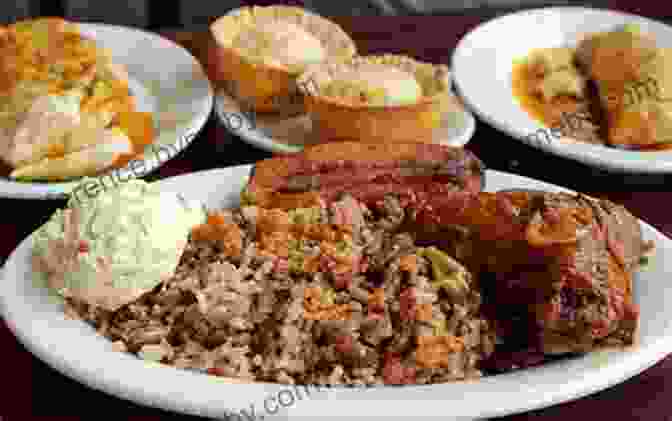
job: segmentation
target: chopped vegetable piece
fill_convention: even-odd
[[[451,295],[463,295],[469,288],[467,281],[467,272],[457,261],[435,247],[429,247],[422,250],[422,255],[430,259],[434,276],[434,286],[438,288],[442,288]]]

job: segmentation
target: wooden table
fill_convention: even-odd
[[[671,177],[608,174],[534,150],[479,122],[476,134],[469,146],[490,168],[517,173],[605,197],[624,204],[634,213],[668,235],[672,235],[672,219],[667,204],[672,203],[672,195],[669,191]],[[102,415],[114,417],[119,420],[181,420],[194,419],[139,406],[90,389],[58,373],[30,354],[11,334],[4,322],[0,320],[0,355],[6,364],[3,380],[6,391],[0,401],[0,420],[24,420],[47,416],[65,416],[61,419],[93,419]],[[448,63],[452,49],[463,34],[483,20],[485,16],[431,16],[427,17],[345,17],[338,20],[355,38],[363,52],[392,52],[408,54],[427,61]],[[664,390],[672,391],[672,358],[667,358],[644,373],[622,384],[580,400],[525,414],[505,418],[509,420],[539,419],[564,421],[585,416],[611,420],[641,419],[651,421],[672,419],[672,401]],[[188,149],[149,178],[157,179],[205,169],[250,163],[269,156],[232,136],[212,117],[199,137]],[[0,258],[3,262],[18,243],[47,219],[54,209],[63,203],[1,199],[0,204],[3,217],[0,223]],[[211,42],[207,33],[183,33],[171,32],[163,34],[188,47],[203,62],[207,64]],[[670,16],[669,11],[651,10],[649,15]]]

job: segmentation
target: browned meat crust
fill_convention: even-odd
[[[485,180],[485,168],[482,162],[467,150],[433,144],[366,144],[351,142],[340,142],[315,146],[295,155],[279,157],[262,161],[256,164],[245,192],[246,199],[262,207],[296,208],[314,206],[323,201],[329,202],[338,197],[340,193],[347,192],[364,201],[378,200],[387,193],[407,196],[411,201],[418,194],[433,194],[459,190],[481,191]]]
[[[495,275],[491,285],[482,285],[494,291],[495,320],[511,318],[511,311],[524,312],[520,325],[512,328],[522,330],[538,329],[539,346],[547,353],[583,352],[606,344],[628,345],[633,343],[639,312],[632,300],[632,276],[645,250],[638,220],[624,208],[613,203],[580,195],[519,190],[494,193],[480,192],[484,179],[484,168],[478,159],[468,152],[436,145],[368,145],[340,143],[312,148],[299,155],[263,161],[257,165],[247,190],[253,202],[263,207],[295,208],[320,205],[337,199],[341,193],[348,193],[368,205],[378,206],[386,195],[396,196],[406,215],[403,230],[414,233],[418,241],[439,246],[467,265],[481,279],[488,279],[487,273]]]
[[[412,221],[420,240],[427,242],[438,241],[477,274],[496,273],[494,284],[489,286],[493,291],[494,305],[500,309],[498,317],[507,317],[511,308],[527,308],[527,319],[523,324],[539,326],[543,351],[550,353],[581,352],[609,343],[628,345],[633,342],[639,310],[632,301],[632,273],[637,267],[645,248],[639,223],[626,209],[611,202],[578,195],[524,191],[511,191],[494,193],[458,194],[442,197],[421,205]],[[449,235],[446,231],[455,232],[457,227],[462,236]]]

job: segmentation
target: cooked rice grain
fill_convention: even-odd
[[[424,257],[408,259],[418,251],[410,234],[397,231],[404,220],[404,210],[395,197],[388,196],[372,212],[356,203],[354,240],[368,266],[365,273],[349,274],[349,289],[335,291],[334,277],[326,269],[310,275],[279,270],[273,257],[260,254],[256,238],[259,209],[251,207],[226,212],[227,220],[238,225],[243,232],[243,251],[238,258],[229,257],[216,242],[190,240],[173,277],[140,299],[111,314],[68,299],[67,311],[94,325],[101,334],[110,339],[117,350],[185,369],[193,369],[251,381],[268,381],[289,384],[361,384],[410,383],[425,384],[459,380],[479,376],[478,363],[493,352],[495,340],[492,328],[480,313],[480,294],[472,289],[463,303],[455,302],[444,292],[432,286],[430,266]],[[423,368],[414,361],[418,336],[433,335],[440,324],[443,334],[463,337],[464,351],[451,353],[441,368]],[[307,320],[304,316],[304,292],[310,286],[333,290],[333,303],[352,306],[349,320]],[[400,312],[409,306],[422,307],[432,320],[405,319]],[[353,204],[353,199],[345,198],[337,212],[322,212],[323,218],[343,218],[343,206]],[[383,288],[384,296],[372,301],[368,298],[377,286]],[[307,255],[315,252],[318,243],[307,243],[302,246]],[[415,303],[403,303],[403,290]]]

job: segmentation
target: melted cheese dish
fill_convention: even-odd
[[[300,72],[308,65],[322,62],[326,57],[326,49],[322,46],[321,41],[299,26],[288,21],[273,21],[265,22],[261,25],[250,27],[240,33],[233,43],[234,48],[238,49],[247,59],[258,60],[270,65],[282,66],[294,71]]]
[[[327,83],[322,87],[321,94],[328,96],[342,98],[354,103],[362,102],[372,105],[397,105],[415,103],[422,95],[422,88],[413,75],[395,67],[372,63],[362,66],[357,69],[344,69],[333,76],[331,82]]]
[[[150,115],[136,111],[134,99],[128,87],[128,75],[124,67],[112,62],[110,53],[80,33],[77,25],[58,18],[43,18],[15,23],[7,27],[0,27],[0,158],[13,169],[10,178],[58,180],[95,174],[112,167],[121,166],[153,140],[153,123]],[[100,151],[115,151],[109,154]]]

